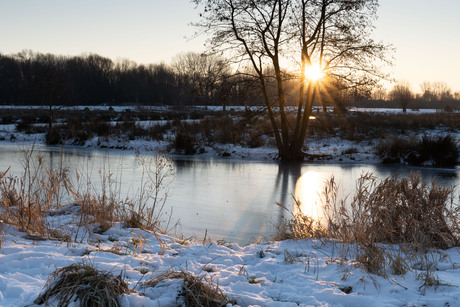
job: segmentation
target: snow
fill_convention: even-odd
[[[369,273],[351,258],[344,259],[339,253],[338,242],[326,240],[305,240],[257,243],[246,246],[225,242],[199,242],[160,235],[161,243],[154,234],[144,230],[124,228],[121,224],[115,224],[103,234],[93,233],[89,228],[77,226],[77,210],[71,206],[60,210],[50,211],[48,218],[49,225],[62,233],[71,235],[73,241],[40,240],[28,237],[12,226],[0,222],[3,233],[0,251],[0,306],[35,306],[34,301],[42,290],[49,275],[57,269],[76,263],[86,262],[117,275],[121,274],[135,292],[121,298],[122,306],[176,306],[181,289],[180,280],[166,281],[153,288],[144,286],[143,281],[153,278],[168,270],[182,270],[210,278],[226,295],[240,306],[450,306],[460,306],[460,247],[442,251],[429,251],[433,257],[436,268],[434,273],[442,283],[439,287],[429,287],[425,290],[419,277],[424,270],[412,262],[412,270],[402,276],[389,274],[386,278]],[[309,145],[310,152],[332,156],[332,161],[356,161],[377,162],[372,150],[374,144],[330,138],[310,140]],[[275,147],[246,148],[235,145],[214,144],[207,147],[201,156],[205,158],[230,154],[230,158],[264,160],[276,158],[277,152]],[[96,137],[85,144],[88,148],[101,146],[131,150],[168,151],[169,141],[121,140],[104,140]],[[0,132],[1,141],[24,144],[44,141],[44,134],[30,135],[15,132],[15,125],[1,125]],[[134,246],[132,238],[142,238],[143,244]],[[339,288],[352,287],[351,293],[346,294]],[[356,148],[356,153],[342,154],[351,148]],[[149,272],[143,276],[142,269]]]
[[[387,278],[368,273],[354,261],[341,259],[337,242],[325,240],[289,240],[277,242],[266,242],[244,246],[233,243],[199,242],[178,239],[170,236],[160,235],[164,250],[154,234],[144,230],[125,228],[115,223],[112,228],[101,234],[92,233],[88,228],[80,228],[78,238],[69,243],[52,240],[31,240],[13,226],[3,225],[3,244],[0,250],[0,306],[35,306],[34,301],[42,290],[49,275],[59,268],[78,263],[88,263],[101,270],[112,272],[117,277],[120,273],[134,292],[121,298],[122,306],[174,306],[178,304],[181,287],[179,280],[167,280],[154,287],[146,286],[143,282],[169,270],[182,270],[211,279],[231,299],[239,306],[442,306],[458,306],[460,302],[460,247],[442,251],[431,251],[437,267],[435,273],[442,283],[438,288],[428,287],[424,293],[421,280],[416,279],[421,272],[414,263],[413,270],[402,276],[388,274]],[[49,223],[62,231],[71,232],[74,239],[77,228],[75,210],[64,210],[48,217]],[[143,244],[133,245],[133,238],[142,238]],[[352,287],[348,295],[339,288]]]
[[[355,163],[379,163],[379,159],[375,154],[375,147],[380,140],[352,141],[330,135],[326,137],[313,135],[307,138],[305,143],[308,147],[307,154],[314,154],[311,159],[334,163],[340,162]],[[164,135],[164,140],[148,140],[139,137],[131,140],[126,137],[113,138],[95,137],[87,141],[80,147],[93,148],[103,148],[129,150],[135,152],[160,152],[172,155],[178,154],[171,147],[174,137],[173,133],[169,132]],[[232,159],[261,160],[275,160],[279,155],[273,140],[264,135],[267,145],[262,147],[250,148],[239,145],[214,143],[207,146],[202,146],[203,151],[196,155],[203,158],[216,157],[226,157]],[[0,141],[2,142],[28,145],[36,143],[45,143],[45,133],[29,134],[17,131],[14,124],[0,125]],[[113,106],[104,105],[100,106],[65,106],[61,109],[82,110],[87,108],[91,110],[107,110],[112,107],[115,112],[122,112],[129,109],[134,110],[140,108],[159,111],[167,111],[175,108],[171,106]],[[440,135],[451,134],[460,143],[460,131],[451,131],[442,127],[415,133],[405,137],[418,139],[425,135]],[[380,108],[359,108],[351,107],[348,111],[359,112],[402,113],[402,109]],[[172,120],[149,120],[135,122],[140,126],[144,128],[167,125]],[[222,106],[194,106],[196,110],[222,111]],[[416,110],[408,109],[406,113],[433,113],[438,111],[434,109],[424,109]],[[12,108],[44,108],[48,106],[0,106],[0,110]],[[227,106],[227,110],[245,111],[245,106]],[[201,120],[185,119],[182,123],[196,123]],[[262,106],[247,107],[253,110],[262,110]],[[323,108],[314,107],[316,111]],[[116,121],[109,124],[115,125]],[[65,145],[69,146],[71,141]]]

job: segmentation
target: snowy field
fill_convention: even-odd
[[[147,110],[162,112],[171,111],[178,107],[170,106],[137,106],[133,105],[119,106],[98,105],[94,106],[62,106],[58,109],[65,110],[82,110],[86,109],[93,110],[100,110],[107,111],[110,109],[116,112],[122,112],[128,110],[144,109]],[[402,108],[367,108],[349,107],[348,110],[355,112],[367,112],[390,113],[402,113]],[[231,110],[241,112],[247,110],[256,111],[265,110],[265,106],[226,106],[227,111]],[[49,106],[38,106],[34,105],[30,106],[22,106],[0,105],[0,110],[19,109],[23,109],[27,110],[34,109],[49,109]],[[222,106],[194,106],[188,108],[191,110],[203,110],[219,112],[224,110]],[[422,113],[435,113],[439,110],[433,109],[414,109],[408,108],[407,113],[421,114]],[[320,110],[323,110],[323,107],[315,106],[313,108],[313,113]],[[294,111],[298,109],[295,107],[287,107],[287,111]],[[331,111],[333,111],[333,107],[326,107]],[[277,107],[272,110],[277,110]]]
[[[162,246],[153,234],[142,230],[124,228],[116,223],[112,228],[101,234],[94,234],[89,227],[80,227],[78,237],[70,243],[28,237],[11,226],[3,225],[3,244],[0,250],[0,306],[37,306],[34,302],[44,288],[48,275],[58,269],[72,264],[85,263],[123,277],[133,292],[121,298],[121,306],[181,306],[181,280],[175,279],[165,280],[152,287],[143,283],[167,271],[183,271],[211,279],[230,300],[240,306],[460,306],[460,247],[442,251],[427,251],[434,275],[439,282],[437,286],[424,287],[422,277],[426,270],[421,263],[411,263],[411,270],[404,275],[388,275],[384,277],[368,273],[358,264],[340,257],[338,245],[331,241],[305,240],[260,243],[242,247],[232,243],[194,242],[161,235]],[[70,234],[75,239],[77,216],[71,212],[63,210],[61,215],[50,216],[48,222],[62,233]],[[50,306],[58,306],[53,301]]]

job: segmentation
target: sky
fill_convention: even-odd
[[[169,63],[174,56],[182,52],[193,51],[200,52],[205,50],[204,43],[205,37],[194,38],[196,29],[189,24],[199,20],[198,12],[188,0],[78,0],[0,0],[0,53],[9,54],[28,49],[38,52],[65,55],[80,55],[86,53],[95,53],[116,60],[126,58],[141,64],[160,63]],[[420,91],[420,84],[425,81],[446,83],[455,91],[460,91],[460,0],[379,0],[380,5],[374,38],[393,45],[395,49],[393,66],[386,68],[395,80],[402,80],[410,82],[414,91]]]

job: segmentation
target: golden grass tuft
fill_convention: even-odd
[[[411,173],[408,178],[400,178],[395,175],[380,181],[371,174],[364,174],[357,182],[356,193],[349,204],[344,201],[336,202],[333,194],[337,192],[332,179],[329,183],[330,188],[326,192],[325,211],[328,215],[328,231],[333,238],[348,242],[407,244],[420,248],[438,248],[445,249],[460,245],[460,207],[455,202],[454,191],[453,187],[444,187],[437,184],[434,179],[430,184],[423,182],[419,173]]]
[[[39,305],[44,304],[48,305],[52,300],[58,300],[58,306],[67,306],[74,301],[79,301],[79,306],[93,306],[116,307],[120,306],[119,297],[124,294],[130,293],[130,289],[121,276],[114,276],[109,272],[102,272],[89,265],[81,263],[82,264],[73,264],[69,266],[58,269],[51,274],[45,286],[46,291],[40,294],[34,303]]]
[[[320,238],[330,238],[337,246],[342,259],[353,259],[362,265],[367,272],[385,276],[389,273],[396,275],[403,275],[412,269],[411,264],[420,260],[431,248],[444,249],[460,246],[460,205],[456,200],[453,187],[444,187],[437,184],[435,180],[430,183],[423,182],[419,173],[411,173],[407,179],[394,176],[379,180],[371,174],[363,174],[357,182],[356,191],[350,200],[337,198],[338,188],[333,176],[325,185],[322,197],[325,220],[317,221],[297,210],[295,214],[291,212],[291,217],[282,221],[276,228],[275,240]],[[287,210],[283,204],[277,204]]]
[[[292,218],[286,219],[283,214],[281,223],[275,226],[275,233],[272,238],[273,240],[278,241],[286,240],[291,239],[305,239],[312,238],[327,237],[327,231],[320,222],[307,215],[303,214],[300,209],[301,205],[296,199],[294,205],[298,207],[295,214],[291,211],[285,206],[279,202],[275,203],[280,207],[289,212]]]
[[[154,287],[162,281],[170,279],[183,279],[182,291],[181,295],[184,299],[185,306],[195,306],[216,307],[225,306],[229,301],[228,297],[224,295],[217,285],[214,284],[211,279],[203,277],[196,276],[189,272],[183,271],[167,271],[146,282],[145,285]]]

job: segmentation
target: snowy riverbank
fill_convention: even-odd
[[[423,286],[422,274],[426,271],[420,263],[413,263],[411,270],[404,275],[388,274],[386,278],[365,272],[361,265],[349,260],[343,261],[337,244],[331,241],[308,240],[269,242],[241,247],[234,243],[196,242],[161,235],[161,244],[152,233],[136,229],[124,228],[119,224],[101,234],[92,233],[89,228],[81,227],[75,241],[77,216],[70,212],[48,217],[48,222],[61,232],[70,235],[72,240],[68,242],[27,237],[12,226],[3,225],[3,244],[0,250],[0,306],[35,306],[34,301],[42,290],[49,275],[59,268],[82,262],[123,277],[133,292],[122,297],[122,306],[177,306],[181,301],[181,280],[164,280],[154,287],[146,286],[144,282],[170,270],[184,271],[211,279],[227,297],[240,306],[449,306],[460,306],[460,248],[438,251],[429,251],[427,255],[435,269],[433,273],[439,282],[437,286]]]

